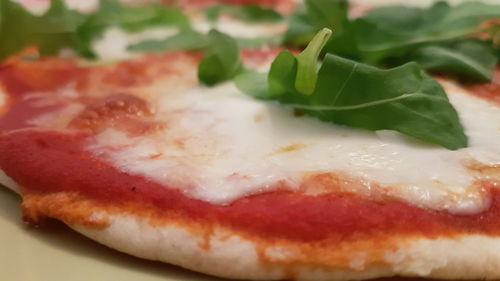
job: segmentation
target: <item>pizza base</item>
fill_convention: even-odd
[[[391,276],[420,277],[451,279],[500,279],[500,242],[498,238],[481,235],[465,235],[452,239],[445,238],[433,239],[414,239],[409,246],[405,245],[395,251],[387,252],[385,265],[363,265],[362,258],[352,261],[352,268],[326,268],[312,264],[306,265],[270,265],[266,262],[262,263],[259,257],[256,243],[239,235],[220,229],[211,234],[208,250],[200,246],[200,242],[207,238],[202,234],[197,234],[184,227],[175,224],[159,227],[153,227],[143,219],[128,215],[118,216],[112,214],[109,218],[109,226],[104,229],[95,229],[77,225],[69,225],[76,231],[100,243],[117,250],[142,258],[169,263],[207,274],[233,279],[274,280],[293,278],[297,280],[357,280]],[[287,248],[273,255],[287,255]]]
[[[283,247],[267,248],[267,255],[274,258],[274,262],[262,259],[260,243],[219,226],[207,232],[193,230],[189,222],[174,221],[160,225],[153,225],[148,217],[141,217],[131,214],[110,214],[106,210],[92,207],[92,215],[86,220],[105,221],[107,226],[101,228],[90,224],[73,224],[65,221],[65,215],[73,215],[70,210],[53,216],[66,223],[69,227],[83,235],[108,247],[140,258],[168,263],[206,274],[232,279],[277,280],[287,279],[302,280],[356,280],[395,276],[452,279],[500,279],[500,239],[484,235],[463,235],[453,238],[441,238],[433,239],[415,238],[410,241],[396,237],[390,239],[397,244],[397,248],[386,251],[383,262],[366,264],[362,254],[351,260],[349,267],[328,267],[312,263],[308,264],[286,263],[295,254],[294,250]],[[19,193],[19,189],[13,180],[0,171],[0,183]],[[77,207],[87,207],[84,202],[76,202]]]
[[[260,244],[222,227],[217,228],[209,234],[195,231],[179,222],[158,226],[152,225],[147,218],[127,214],[123,215],[110,214],[103,210],[94,210],[96,218],[106,219],[107,226],[103,228],[90,227],[82,224],[65,223],[70,227],[80,233],[104,245],[122,252],[145,259],[161,261],[208,274],[233,279],[276,280],[292,278],[298,280],[354,280],[394,276],[439,278],[448,279],[500,279],[500,242],[498,238],[482,235],[463,235],[454,239],[448,238],[429,239],[415,238],[410,241],[398,241],[397,237],[393,238],[398,249],[387,251],[383,262],[366,264],[362,255],[353,259],[348,267],[328,267],[312,263],[297,264],[263,261],[259,253]],[[286,248],[275,248],[272,255],[279,261],[281,256],[285,261],[294,252]],[[19,187],[0,170],[0,182],[20,194]],[[54,217],[64,221],[64,212]],[[0,110],[4,103],[0,92]]]

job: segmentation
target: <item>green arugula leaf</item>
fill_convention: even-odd
[[[207,36],[201,33],[195,31],[191,29],[185,29],[187,30],[182,30],[177,34],[162,40],[148,40],[144,41],[128,46],[128,50],[138,52],[160,52],[170,50],[197,50],[206,48],[209,44]]]
[[[323,51],[337,54],[351,58],[358,58],[358,53],[355,38],[354,26],[348,18],[349,5],[347,0],[305,0],[303,5],[298,7],[292,16],[289,21],[289,27],[285,35],[284,42],[288,45],[301,47],[307,45],[316,33],[322,29],[327,28],[334,31],[330,40],[325,47]]]
[[[176,26],[180,28],[187,28],[189,25],[189,19],[180,10],[162,5],[154,5],[131,7],[125,6],[116,0],[101,0],[99,8],[96,12],[89,15],[84,22],[77,30],[77,34],[80,43],[75,47],[78,52],[83,55],[90,58],[96,58],[92,48],[92,40],[100,36],[109,26],[116,26],[129,31],[136,31],[154,26],[164,25],[167,26]]]
[[[234,82],[238,89],[247,94],[256,98],[265,99],[269,98],[268,83],[268,73],[262,73],[250,70],[246,70],[239,74],[234,78]]]
[[[484,20],[500,17],[500,5],[495,5],[478,2],[467,2],[453,7],[444,2],[438,2],[426,9],[397,6],[390,6],[374,9],[361,18],[355,21],[357,42],[364,61],[377,65],[387,59],[404,56],[409,52],[426,44],[440,44],[459,38],[463,38],[469,34],[480,30],[479,24]]]
[[[275,10],[262,7],[254,4],[241,5],[217,4],[209,7],[203,10],[206,18],[209,22],[214,23],[218,21],[221,15],[227,15],[248,23],[275,22],[284,20],[283,16]],[[238,46],[244,48],[254,48],[264,46],[274,46],[281,45],[283,41],[283,35],[275,35],[271,36],[250,38],[244,37],[234,37],[238,43]]]
[[[290,19],[289,26],[285,36],[285,43],[288,44],[298,46],[304,46],[308,44],[317,33],[319,31],[324,28],[328,28],[335,31],[335,34],[340,31],[343,25],[347,20],[348,2],[344,0],[306,0],[302,6],[299,6]]]
[[[354,20],[348,19],[348,8],[347,1],[337,0],[306,0],[303,6],[299,6],[291,18],[284,42],[289,45],[302,47],[306,45],[318,31],[325,27],[334,30],[333,36],[323,49],[323,53],[331,53],[375,65],[386,67],[393,67],[417,58],[422,59],[422,66],[431,70],[448,72],[465,79],[484,81],[491,76],[491,66],[496,62],[488,55],[474,55],[470,52],[458,47],[468,35],[483,30],[479,25],[485,20],[500,17],[500,5],[495,5],[476,2],[468,2],[455,6],[451,6],[444,2],[438,2],[428,8],[422,8],[402,6],[385,6],[372,10],[360,18]],[[429,57],[430,51],[438,49],[457,54],[454,59],[440,59],[439,68],[423,61],[423,57]],[[494,26],[489,28],[494,37]],[[459,65],[459,70],[453,69]]]
[[[444,91],[438,83],[423,71],[414,63],[409,63],[399,67],[388,70],[380,70],[376,68],[332,55],[327,55],[320,70],[319,75],[317,89],[309,99],[304,99],[304,95],[293,93],[278,98],[281,103],[290,105],[322,120],[370,130],[381,130],[386,129],[395,130],[422,140],[438,144],[450,149],[457,149],[467,146],[467,138],[459,121],[457,113],[448,100]]]
[[[240,5],[217,4],[205,9],[204,12],[207,19],[212,22],[216,22],[219,18],[221,14],[226,14],[233,17],[246,22],[271,22],[280,21],[284,19],[282,15],[274,10],[265,8],[254,4]]]
[[[29,46],[40,46],[40,52],[43,54],[56,54],[61,48],[73,46],[77,40],[74,35],[78,25],[82,20],[82,16],[75,12],[67,10],[62,0],[53,0],[49,9],[44,15],[40,16],[33,15],[18,4],[8,0],[0,0],[0,42],[0,60]]]
[[[209,44],[207,35],[198,32],[191,29],[186,29],[181,31],[177,34],[160,40],[147,40],[127,46],[129,51],[138,52],[161,52],[171,50],[198,50],[206,48]],[[276,35],[276,36],[248,38],[234,38],[240,48],[257,48],[263,46],[277,46],[281,44],[282,40],[282,36]]]
[[[409,59],[415,61],[423,68],[428,70],[453,74],[458,76],[467,77],[474,80],[485,82],[490,81],[493,76],[493,69],[497,63],[497,57],[494,48],[487,43],[477,39],[468,39],[446,44],[439,44],[427,45],[419,48],[412,52]]]
[[[296,57],[298,64],[297,72],[297,76],[295,82],[295,88],[300,92],[306,94],[311,94],[314,90],[316,85],[318,73],[317,72],[317,61],[319,57],[321,51],[330,37],[332,33],[331,29],[324,28],[313,38],[308,46],[298,55]]]
[[[458,149],[467,146],[467,139],[457,113],[449,102],[445,93],[440,84],[427,74],[414,62],[393,69],[383,70],[327,53],[320,67],[314,91],[308,96],[295,89],[298,76],[299,62],[295,56],[288,51],[282,51],[273,62],[268,75],[268,91],[266,92],[260,87],[252,87],[252,83],[262,83],[262,74],[254,73],[244,73],[236,78],[236,85],[244,92],[257,98],[276,101],[324,121],[370,130],[394,130],[425,141],[441,145],[449,149]],[[316,64],[316,58],[310,57]]]
[[[237,42],[239,47],[242,48],[258,48],[264,46],[278,46],[282,45],[283,39],[284,38],[282,34],[278,34],[276,35],[261,37],[248,38],[242,37],[234,37],[234,38]]]
[[[297,71],[296,71],[298,62],[295,57],[288,51],[281,51],[275,59],[272,64],[270,70],[268,74],[268,95],[263,95],[260,97],[267,99],[272,99],[290,93],[296,92],[295,85],[295,80],[297,76]],[[288,83],[286,82],[294,82],[292,83]]]
[[[231,79],[241,72],[243,68],[239,55],[239,50],[236,41],[231,37],[216,30],[211,30],[208,35],[209,44],[206,51],[206,56],[200,63],[198,67],[198,78],[203,83],[210,86]]]
[[[67,47],[72,48],[85,57],[94,59],[95,55],[91,47],[92,40],[101,35],[104,30],[111,26],[118,26],[129,31],[134,31],[157,25],[174,25],[185,29],[189,24],[188,19],[179,9],[158,5],[127,7],[115,0],[101,0],[98,11],[88,14],[82,14],[68,9],[61,0],[54,0],[46,13],[40,16],[32,14],[20,5],[9,0],[0,0],[0,50],[0,60],[23,49],[28,46],[38,46],[41,54],[55,54],[62,48]]]

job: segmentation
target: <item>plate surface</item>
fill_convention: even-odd
[[[219,281],[223,280],[192,272],[173,266],[157,262],[147,261],[123,254],[96,243],[70,229],[61,223],[54,221],[50,221],[42,227],[36,228],[22,223],[20,208],[20,196],[0,185],[0,281],[106,281],[110,280],[131,281],[176,281],[181,280],[204,281]]]

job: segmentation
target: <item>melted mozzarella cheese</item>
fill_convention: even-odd
[[[286,25],[284,22],[272,23],[244,23],[240,21],[230,18],[226,17],[221,17],[218,21],[214,23],[210,23],[204,20],[194,19],[193,24],[193,28],[202,33],[208,33],[210,29],[214,28],[222,32],[234,37],[241,38],[252,38],[261,37],[276,36],[281,34],[286,31]]]
[[[160,27],[134,33],[128,33],[117,27],[113,27],[106,30],[102,37],[92,43],[92,47],[93,49],[101,60],[118,60],[132,57],[135,53],[128,51],[128,45],[135,44],[147,40],[161,40],[173,36],[179,32],[178,28],[170,27]]]
[[[455,151],[423,143],[390,131],[372,132],[328,124],[309,117],[294,117],[291,110],[273,103],[267,103],[253,99],[239,92],[231,82],[213,88],[195,87],[185,92],[165,94],[163,87],[156,88],[157,118],[170,122],[168,128],[153,136],[129,137],[120,131],[108,130],[100,134],[89,150],[105,158],[125,172],[144,176],[174,188],[178,188],[190,197],[218,204],[227,204],[242,197],[275,189],[277,182],[286,183],[288,188],[298,190],[306,175],[313,173],[332,173],[346,175],[363,183],[342,188],[367,195],[382,193],[397,197],[416,205],[460,213],[477,212],[488,205],[481,189],[473,186],[475,179],[463,163],[473,158],[491,164],[500,164],[500,108],[463,92],[455,87],[449,86],[451,101],[457,109],[470,139],[470,147]]]
[[[131,137],[120,131],[109,129],[97,136],[96,142],[86,149],[106,159],[125,173],[145,176],[166,186],[179,189],[190,197],[217,204],[228,204],[247,195],[270,191],[282,186],[296,190],[303,190],[303,184],[311,174],[331,173],[341,175],[346,179],[346,184],[329,188],[360,193],[368,196],[389,195],[419,206],[436,209],[443,209],[458,213],[478,212],[489,205],[481,189],[474,185],[479,176],[468,170],[466,163],[472,160],[488,165],[500,165],[500,108],[488,102],[472,96],[452,84],[446,84],[450,99],[458,111],[470,142],[470,147],[456,151],[452,151],[420,142],[392,131],[371,132],[329,124],[307,117],[294,117],[290,108],[255,100],[239,92],[231,82],[211,88],[194,87],[186,91],[173,92],[170,85],[159,85],[151,87],[152,104],[156,105],[156,118],[169,124],[166,129],[153,135]],[[111,29],[94,46],[101,57],[117,59],[131,56],[125,49],[128,44],[147,38],[159,38],[175,34],[175,30],[157,31],[128,35],[117,29]],[[261,29],[241,24],[222,24],[220,29],[230,34],[254,36],[262,35]],[[72,116],[74,110],[69,110],[66,115]],[[204,28],[202,23],[197,25],[200,30]],[[61,125],[68,120],[62,118]]]
[[[162,40],[173,36],[179,33],[179,29],[174,27],[160,27],[149,29],[139,32],[129,33],[117,27],[113,27],[106,30],[101,38],[94,41],[92,45],[93,50],[97,53],[98,57],[102,60],[110,61],[130,58],[137,54],[128,50],[128,46],[147,40]],[[217,23],[213,24],[201,19],[197,18],[193,20],[193,28],[202,33],[208,33],[210,29],[214,28],[231,36],[242,38],[251,38],[277,36],[285,31],[286,27],[285,23],[259,23],[249,24],[229,18],[222,17]]]
[[[152,89],[152,104],[156,104],[156,118],[168,123],[167,129],[148,136],[131,137],[120,131],[109,129],[98,135],[95,143],[86,149],[104,158],[124,172],[144,176],[170,187],[179,189],[190,197],[217,204],[226,204],[248,195],[274,190],[278,182],[285,183],[288,189],[301,190],[308,175],[322,173],[342,174],[348,183],[337,188],[370,196],[386,194],[419,206],[461,213],[477,212],[489,205],[480,188],[473,185],[478,176],[467,169],[466,162],[473,160],[488,165],[500,165],[500,108],[468,94],[451,84],[446,85],[450,100],[458,111],[469,138],[470,147],[456,151],[452,151],[420,142],[392,131],[371,132],[329,124],[307,117],[294,117],[291,110],[273,103],[258,101],[242,94],[230,83],[211,88],[193,87],[187,91],[173,92],[160,84]],[[126,34],[118,29],[109,29],[101,40],[95,42],[94,47],[99,55],[108,59],[121,59],[132,55],[126,51],[127,45],[145,39],[160,39],[175,34],[176,30],[150,31],[138,34]],[[256,25],[247,25],[222,18],[218,28],[231,35],[251,37],[278,34],[282,28]],[[201,31],[208,31],[207,22],[194,22],[195,27]],[[57,116],[73,116],[76,107]],[[45,123],[54,116],[44,116],[39,123]],[[59,118],[62,127],[71,118]],[[0,182],[11,185],[4,177],[0,173]]]

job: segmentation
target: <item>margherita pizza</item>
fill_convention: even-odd
[[[500,279],[500,72],[497,66],[498,56],[500,5],[472,2],[453,6],[440,2],[426,8],[350,4],[341,0],[271,1],[184,1],[132,6],[106,1],[86,12],[77,12],[54,0],[48,12],[36,15],[10,0],[0,0],[0,183],[21,195],[24,221],[40,225],[46,217],[57,219],[82,234],[109,247],[142,258],[156,260],[224,278],[259,280],[348,280],[395,276],[458,279]]]

